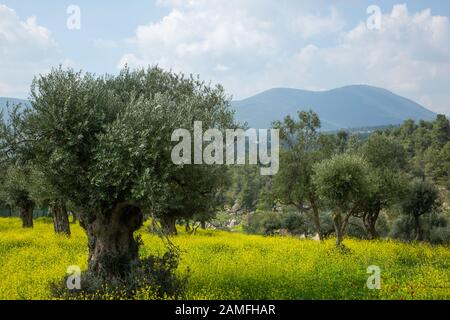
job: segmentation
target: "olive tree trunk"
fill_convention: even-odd
[[[336,227],[335,225],[336,237],[336,247],[340,247],[341,246],[344,239],[344,234],[341,227]]]
[[[60,234],[64,234],[70,236],[71,233],[70,228],[68,213],[66,207],[63,205],[56,205],[52,207],[53,220],[55,233]]]
[[[348,224],[348,221],[350,217],[349,215],[343,215],[341,212],[333,214],[333,222],[335,230],[336,236],[336,247],[340,247],[341,246],[345,236],[345,232]]]
[[[164,234],[169,235],[177,235],[176,222],[176,217],[172,215],[168,214],[163,216],[160,219],[160,221]]]
[[[377,230],[376,229],[376,225],[379,215],[379,211],[375,211],[375,212],[365,214],[363,217],[363,222],[364,228],[367,234],[368,239],[370,240],[374,240],[379,238],[379,234]]]
[[[25,228],[33,228],[33,208],[31,207],[27,207],[25,208],[20,208],[20,217],[22,221],[22,227]]]
[[[103,279],[123,279],[129,272],[133,266],[139,263],[139,245],[134,236],[134,232],[142,226],[143,222],[143,215],[140,208],[126,204],[120,204],[111,209],[102,209],[94,218],[84,217],[80,220],[80,224],[85,228],[88,236],[88,245],[89,249],[88,260],[88,272]]]

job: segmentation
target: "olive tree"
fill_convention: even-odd
[[[331,211],[336,235],[336,247],[340,246],[344,238],[350,217],[355,214],[359,201],[367,194],[369,182],[367,177],[368,171],[368,164],[360,157],[355,155],[345,154],[341,154],[321,162],[314,167],[314,172],[313,181],[319,195],[327,206]]]
[[[182,207],[187,203],[183,197],[179,201],[173,197],[181,195],[176,190],[186,190],[197,184],[196,178],[206,173],[198,168],[196,174],[186,174],[192,167],[174,164],[171,160],[171,135],[175,129],[184,128],[192,131],[194,121],[203,121],[204,128],[220,128],[232,123],[232,114],[229,110],[229,101],[221,87],[210,87],[197,79],[164,71],[156,67],[145,70],[130,71],[126,68],[117,76],[106,76],[100,77],[70,70],[57,69],[36,79],[31,90],[31,107],[26,113],[23,126],[24,134],[27,138],[27,145],[33,161],[59,196],[70,201],[80,214],[80,223],[87,231],[89,249],[88,270],[91,274],[110,279],[121,279],[135,265],[139,263],[138,244],[133,233],[142,226],[144,213],[171,215],[173,202]],[[213,175],[209,190],[202,190],[194,199],[199,206],[204,206],[199,197],[211,191],[221,182]]]
[[[406,166],[405,152],[403,148],[398,142],[393,139],[381,134],[376,133],[371,135],[360,151],[370,166],[370,170],[368,176],[369,185],[368,192],[360,200],[357,210],[356,215],[362,218],[363,224],[369,239],[375,239],[379,237],[376,226],[381,211],[390,207],[400,201],[407,184],[404,171]]]
[[[8,121],[1,122],[0,131],[0,170],[3,176],[0,182],[0,195],[3,194],[4,202],[9,203],[11,207],[19,208],[24,227],[32,227],[32,222],[33,206],[38,205],[41,207],[49,207],[53,217],[55,232],[70,235],[70,228],[64,203],[55,192],[47,181],[45,175],[38,171],[30,159],[29,148],[26,147],[28,141],[23,129],[23,109],[21,105],[15,105],[12,109]]]
[[[33,211],[35,204],[30,194],[29,189],[31,168],[25,164],[21,157],[22,151],[21,143],[22,139],[19,128],[20,118],[20,113],[21,105],[14,105],[7,121],[2,120],[4,115],[0,114],[0,199],[12,208],[19,210],[19,214],[22,221],[23,228],[33,228]]]
[[[30,182],[30,169],[24,166],[17,166],[11,165],[4,171],[4,175],[0,182],[0,198],[12,208],[19,210],[19,215],[22,221],[23,228],[33,228],[33,211],[35,207],[35,203],[32,198],[29,191],[28,186]]]
[[[273,185],[273,189],[276,196],[283,204],[293,206],[301,213],[306,213],[311,215],[316,231],[322,240],[322,235],[320,219],[320,205],[315,186],[312,181],[313,169],[314,164],[324,159],[327,155],[322,147],[320,135],[318,131],[321,125],[318,115],[311,111],[307,112],[302,111],[298,113],[298,120],[294,120],[289,116],[282,122],[275,122],[273,127],[280,130],[280,137],[283,148],[281,152],[281,160],[280,171],[274,178]]]
[[[421,225],[421,217],[431,213],[439,206],[439,193],[437,188],[432,184],[427,181],[416,179],[411,182],[408,188],[408,191],[402,205],[402,209],[403,213],[411,217],[414,223],[414,230],[417,241],[423,241],[423,229]]]
[[[27,188],[33,201],[41,208],[47,207],[53,220],[54,229],[55,233],[70,236],[71,233],[69,220],[67,206],[67,201],[63,198],[54,190],[52,185],[48,182],[44,174],[33,167],[30,171],[30,179]]]

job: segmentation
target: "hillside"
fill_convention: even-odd
[[[318,92],[294,89],[280,88],[272,89],[241,101],[234,101],[233,106],[236,111],[236,117],[239,121],[246,122],[252,127],[259,128],[269,128],[272,121],[281,120],[288,115],[295,116],[298,110],[313,110],[321,117],[323,130],[334,130],[343,128],[366,127],[373,127],[399,124],[408,119],[419,120],[434,120],[436,114],[414,102],[384,89],[363,85],[354,85],[327,91]]]

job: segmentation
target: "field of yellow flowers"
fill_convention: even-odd
[[[182,250],[180,273],[189,268],[190,272],[187,299],[450,299],[450,248],[441,246],[434,247],[422,244],[405,244],[392,241],[373,242],[347,239],[345,243],[350,251],[344,252],[336,250],[332,239],[323,243],[286,237],[264,237],[214,231],[200,231],[195,235],[181,234],[171,240]],[[54,235],[51,221],[37,220],[33,230],[22,230],[19,219],[3,218],[0,222],[0,299],[51,299],[49,284],[64,277],[68,265],[78,265],[83,269],[87,267],[87,239],[82,229],[72,224],[72,238]],[[165,247],[161,240],[142,229],[140,233],[145,244],[142,248],[141,255],[164,254]],[[379,266],[381,270],[381,290],[369,290],[366,285],[368,276],[367,269],[371,265]]]

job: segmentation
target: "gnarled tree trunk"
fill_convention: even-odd
[[[134,232],[142,226],[143,222],[143,216],[142,211],[138,207],[126,204],[120,204],[111,209],[104,209],[91,219],[85,217],[79,222],[86,230],[88,237],[88,245],[89,249],[88,262],[88,272],[103,279],[121,279],[128,274],[133,265],[139,264],[139,246],[134,237]]]
[[[363,224],[369,240],[374,240],[379,238],[379,235],[376,229],[376,225],[379,215],[379,211],[367,214],[363,216]]]
[[[172,215],[168,214],[167,215],[163,215],[160,219],[160,221],[163,231],[166,235],[177,235],[176,222],[176,217]]]
[[[64,205],[55,205],[51,207],[53,208],[52,209],[54,228],[55,233],[60,234],[64,234],[70,236],[71,233],[67,209]]]
[[[27,207],[25,208],[20,208],[20,217],[22,221],[22,224],[23,228],[33,228],[33,208],[31,207]]]

